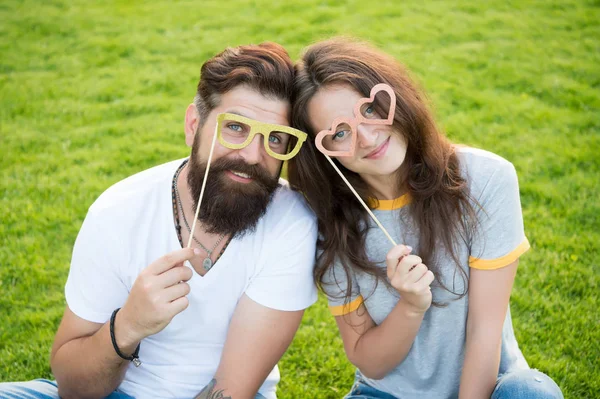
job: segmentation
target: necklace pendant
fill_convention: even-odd
[[[206,257],[203,261],[203,268],[207,271],[211,269],[213,265],[213,263],[210,257]]]

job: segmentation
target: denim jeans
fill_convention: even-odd
[[[25,382],[14,382],[0,383],[0,399],[60,399],[58,393],[56,382],[42,379]],[[134,399],[133,397],[121,392],[115,391],[104,399]],[[255,399],[265,399],[263,395],[257,394]]]
[[[58,391],[56,382],[43,379],[32,380],[34,381],[22,382],[14,382],[0,383],[0,398],[5,399],[59,399]],[[105,398],[107,399],[134,399],[130,396],[116,391]]]
[[[548,376],[534,369],[521,369],[506,373],[498,377],[495,388],[490,399],[563,399],[562,392],[555,382]],[[368,385],[357,377],[350,393],[343,399],[410,399],[408,398],[397,398],[390,394],[378,390]]]

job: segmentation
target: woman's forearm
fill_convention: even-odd
[[[404,360],[410,349],[418,332],[423,319],[424,313],[416,312],[401,299],[396,306],[379,326],[372,327],[362,335],[353,348],[347,348],[347,354],[350,360],[366,377],[380,380]]]
[[[467,336],[465,352],[465,357],[461,376],[459,394],[459,399],[485,399],[490,398],[495,386],[498,374],[500,359],[500,340],[497,344],[491,345],[488,337]]]
[[[507,266],[493,270],[470,269],[469,306],[467,320],[465,354],[460,384],[459,399],[484,398],[489,398],[494,390],[499,370],[503,325],[505,321],[510,295],[518,264],[518,259]]]

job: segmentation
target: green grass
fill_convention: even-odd
[[[193,97],[201,63],[227,46],[272,40],[283,44],[295,59],[310,42],[339,33],[368,39],[406,64],[429,93],[438,119],[453,140],[493,151],[513,161],[519,173],[526,230],[533,248],[522,260],[511,302],[517,338],[530,364],[554,377],[568,398],[592,398],[600,393],[600,314],[598,310],[600,242],[600,89],[600,1],[512,1],[508,2],[424,1],[341,2],[320,0],[274,5],[269,1],[91,2],[58,0],[39,2],[4,0],[0,5],[0,210],[0,381],[51,377],[47,356],[64,307],[63,293],[73,242],[88,207],[107,186],[133,173],[187,154],[182,130],[184,110]],[[341,398],[351,387],[353,368],[346,360],[334,322],[322,299],[308,311],[293,345],[281,361],[280,398]]]

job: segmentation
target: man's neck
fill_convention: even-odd
[[[187,180],[190,165],[188,161],[179,174],[177,182],[177,187],[178,193],[181,203],[181,208],[178,212],[183,212],[190,228],[192,227],[196,214],[196,209],[194,206],[194,200],[192,197]],[[208,234],[201,221],[197,220],[195,226],[195,237],[199,239],[202,236],[210,237],[211,236],[219,237],[220,234]],[[180,215],[182,219],[184,215]]]
[[[193,217],[195,213],[195,209],[193,209],[193,201],[187,180],[189,171],[190,164],[188,160],[183,168],[177,177],[177,181],[176,185],[181,206],[178,212],[182,212],[185,214],[185,218],[189,221],[193,221]],[[196,225],[198,226],[201,222],[197,222]],[[191,213],[192,208],[194,213]],[[180,215],[181,219],[184,216]]]
[[[214,249],[211,253],[211,258],[214,262],[221,250],[226,244],[229,238],[229,235],[222,237],[222,234],[208,233],[202,223],[198,221],[194,224],[196,210],[194,206],[194,200],[191,195],[191,191],[187,182],[189,167],[189,161],[183,168],[177,177],[177,185],[176,183],[177,194],[181,205],[177,204],[182,243],[183,246],[187,246],[191,241],[191,247],[200,248],[204,252],[196,259],[192,259],[191,263],[199,274],[204,275],[205,272],[202,267],[202,261],[207,255],[204,248],[199,245],[196,240],[200,242],[206,248],[210,250]],[[194,239],[190,239],[190,232],[184,221],[184,216],[190,228],[194,228]]]

